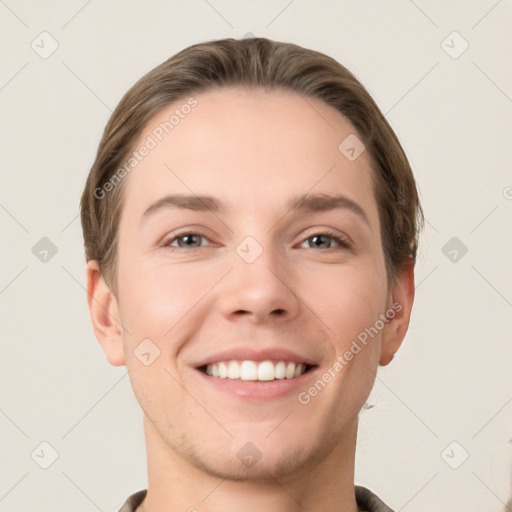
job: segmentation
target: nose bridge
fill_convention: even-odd
[[[299,310],[299,303],[293,289],[293,283],[289,283],[291,271],[284,253],[274,245],[272,237],[268,232],[258,236],[248,235],[237,245],[233,254],[233,269],[230,273],[228,286],[223,290],[222,305],[224,315],[231,315],[244,313],[251,316],[254,320],[262,321],[270,315],[291,318],[297,315]]]

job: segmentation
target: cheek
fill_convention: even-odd
[[[326,325],[330,327],[332,336],[336,338],[341,349],[352,341],[365,329],[374,325],[386,308],[386,282],[377,266],[367,265],[349,265],[336,267],[332,265],[326,265],[307,272],[301,272],[299,290],[306,303]]]
[[[127,264],[119,265],[119,284],[120,294],[123,298],[123,319],[131,333],[140,336],[158,339],[168,344],[174,327],[186,320],[188,314],[197,307],[202,299],[219,279],[222,273],[210,268],[203,268],[199,272],[197,266],[185,264],[171,264],[167,262],[161,262],[157,263],[134,258]]]

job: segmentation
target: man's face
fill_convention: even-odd
[[[393,301],[387,286],[377,206],[372,188],[370,161],[366,151],[352,162],[337,147],[355,130],[345,118],[324,103],[288,92],[248,92],[238,88],[227,88],[196,95],[197,105],[128,175],[119,234],[117,279],[118,285],[118,311],[125,329],[123,335],[124,355],[134,392],[147,418],[148,432],[156,445],[214,475],[233,478],[266,478],[268,474],[285,476],[338,452],[357,426],[357,415],[370,392],[381,353],[382,336],[388,324],[374,334],[350,361],[343,357],[361,333],[373,326]],[[248,360],[243,369],[257,369],[261,359],[284,363],[306,361],[313,367],[299,377],[264,381],[223,378],[205,374],[202,364]],[[329,210],[292,208],[292,203],[301,195],[343,196],[360,207],[340,206]],[[145,212],[158,201],[170,195],[210,196],[221,206],[191,209],[168,205]],[[157,114],[139,139],[138,148],[161,122],[166,122],[182,101]],[[314,393],[307,392],[330,369],[332,379]],[[335,365],[338,355],[345,361],[341,369]],[[282,376],[283,364],[273,370]],[[225,354],[233,349],[247,352]],[[294,354],[267,353],[280,350]]]

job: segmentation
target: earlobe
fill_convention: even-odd
[[[125,359],[122,332],[121,320],[116,299],[100,272],[97,260],[92,260],[87,263],[86,271],[87,273],[87,284],[88,304],[95,335],[101,346],[109,363],[114,366],[120,366],[125,365]]]
[[[414,262],[412,259],[404,268],[400,270],[395,284],[390,293],[390,307],[395,313],[383,331],[381,346],[381,353],[379,363],[382,367],[389,364],[400,347],[408,329],[415,292],[414,281]]]

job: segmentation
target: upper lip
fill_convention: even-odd
[[[258,350],[253,348],[245,347],[236,347],[231,349],[222,351],[212,355],[198,362],[194,367],[199,367],[224,361],[235,360],[246,360],[261,361],[270,360],[303,363],[307,365],[314,366],[318,365],[315,361],[305,356],[300,355],[292,351],[283,348],[275,347],[263,348]]]

